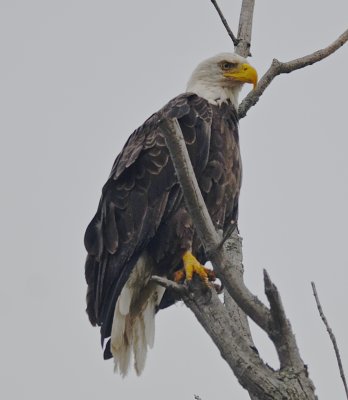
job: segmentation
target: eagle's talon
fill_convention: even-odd
[[[189,250],[183,256],[183,260],[184,268],[183,268],[186,278],[186,282],[191,282],[193,278],[193,274],[198,275],[205,284],[207,286],[209,286],[209,281],[214,281],[216,278],[214,272],[206,268],[202,265],[200,263],[193,255]]]

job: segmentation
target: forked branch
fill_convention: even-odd
[[[268,87],[275,77],[281,74],[288,73],[300,69],[318,62],[326,58],[332,54],[345,44],[348,40],[348,28],[343,34],[338,37],[335,41],[328,46],[303,57],[286,62],[281,62],[276,59],[274,59],[270,67],[260,80],[256,88],[246,96],[240,105],[238,111],[238,115],[239,119],[245,117],[250,108],[256,104],[266,89]]]
[[[267,308],[258,298],[251,293],[240,278],[231,258],[227,257],[225,246],[221,247],[221,241],[220,236],[216,231],[205,204],[196,179],[179,124],[177,120],[163,118],[160,127],[165,135],[167,144],[184,196],[187,208],[206,252],[224,286],[229,294],[243,311],[251,318],[269,335],[275,346],[283,368],[279,371],[272,371],[266,366],[250,344],[241,334],[232,321],[227,309],[221,302],[214,290],[210,290],[210,297],[203,296],[198,287],[191,289],[189,296],[184,295],[183,299],[185,303],[194,313],[199,321],[218,347],[223,357],[228,363],[238,378],[243,387],[247,388],[252,395],[260,395],[262,399],[267,398],[267,393],[275,392],[272,398],[286,400],[315,399],[314,389],[298,351],[296,341],[282,307],[279,294],[267,275],[265,279],[266,292],[271,304],[271,309]],[[284,379],[292,383],[284,384]]]
[[[166,137],[167,144],[185,199],[187,207],[204,248],[228,294],[247,315],[266,332],[275,345],[280,361],[281,367],[280,371],[273,371],[264,364],[250,341],[235,324],[227,306],[222,303],[214,290],[210,290],[210,297],[203,294],[198,283],[180,292],[179,286],[168,281],[159,281],[155,278],[156,282],[170,288],[182,297],[185,303],[193,312],[219,349],[223,358],[228,362],[242,386],[248,390],[252,399],[287,399],[291,400],[316,399],[314,388],[300,355],[290,323],[286,317],[279,293],[266,272],[264,273],[265,291],[270,304],[270,309],[250,292],[238,274],[233,258],[227,255],[225,246],[221,246],[221,237],[215,230],[197,183],[178,121],[174,119],[163,118],[160,126]],[[312,64],[326,58],[348,41],[348,30],[326,48],[301,58],[284,63],[274,59],[270,68],[261,79],[257,88],[244,99],[238,110],[239,118],[244,117],[250,108],[255,105],[264,91],[275,77],[283,73],[288,73]],[[237,39],[233,34],[215,1],[211,0],[216,9],[234,44],[236,53],[246,57],[250,55],[250,49],[253,14],[255,0],[243,0],[242,5]]]
[[[348,28],[336,40],[326,47],[305,56],[286,62],[281,62],[277,59],[273,59],[272,63],[268,70],[261,78],[255,90],[249,93],[240,104],[238,111],[238,115],[239,119],[245,117],[250,108],[256,104],[264,92],[276,76],[294,71],[316,63],[326,58],[335,52],[348,41]],[[245,57],[250,56],[251,37],[252,29],[253,16],[255,0],[243,0],[241,9],[237,39],[233,34],[221,10],[215,0],[211,0],[214,6],[217,10],[222,21],[226,29],[234,44],[236,53]]]

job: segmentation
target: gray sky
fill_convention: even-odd
[[[85,298],[83,233],[97,206],[101,190],[114,160],[130,133],[151,114],[184,89],[191,72],[198,62],[221,51],[231,51],[231,44],[209,0],[144,1],[34,0],[0,0],[0,105],[2,206],[1,211],[2,274],[0,283],[1,347],[1,397],[8,399],[116,399],[192,400],[195,393],[205,400],[221,398],[248,399],[207,335],[184,306],[179,304],[157,315],[155,348],[149,353],[144,374],[139,379],[133,374],[123,380],[113,373],[112,362],[104,362],[99,344],[99,331],[90,326],[84,311]],[[347,128],[348,46],[325,61],[276,80],[240,125],[244,178],[241,200],[240,227],[243,236],[247,285],[264,300],[261,269],[266,268],[279,288],[304,359],[321,398],[343,398],[344,394],[331,344],[318,315],[311,292],[310,281],[316,282],[324,309],[335,333],[348,372],[347,266],[348,187]],[[274,56],[285,61],[326,46],[347,28],[348,2],[343,0],[319,1],[269,1],[256,4],[251,63],[263,74]],[[278,366],[274,352],[265,335],[255,330],[258,349],[269,364]],[[220,4],[236,32],[240,1],[221,0]]]

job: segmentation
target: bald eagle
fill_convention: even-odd
[[[241,184],[241,160],[239,146],[237,109],[239,92],[245,82],[257,85],[257,72],[244,58],[232,53],[222,53],[199,64],[192,74],[185,93],[177,96],[132,133],[113,165],[110,176],[103,188],[97,212],[87,228],[85,235],[85,246],[88,253],[85,268],[87,285],[87,311],[91,324],[100,326],[105,359],[114,357],[115,367],[123,376],[127,374],[132,353],[136,372],[140,374],[144,368],[147,348],[154,345],[154,323],[156,311],[173,303],[172,296],[150,279],[153,274],[171,279],[177,271],[184,270],[189,281],[195,272],[207,282],[207,272],[202,265],[208,260],[185,205],[182,193],[159,122],[163,118],[176,118],[181,128],[198,183],[216,229],[226,230],[230,223],[238,218],[238,201]]]

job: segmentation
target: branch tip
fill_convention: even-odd
[[[265,289],[265,293],[267,296],[268,298],[268,294],[271,295],[271,293],[275,291],[277,292],[277,288],[276,287],[271,280],[271,279],[266,269],[263,269],[264,283]]]
[[[316,288],[315,283],[311,282],[313,293],[319,313],[320,316],[326,328],[329,335],[331,341],[333,345],[338,365],[341,378],[344,386],[345,392],[347,398],[348,400],[348,388],[343,366],[340,355],[339,350],[336,339],[323,311],[319,298]]]
[[[151,280],[161,286],[174,291],[174,292],[178,294],[182,297],[188,294],[187,289],[186,287],[166,278],[161,277],[156,275],[151,276]]]
[[[211,254],[210,258],[214,268],[226,289],[240,307],[269,335],[276,347],[282,367],[294,367],[299,370],[303,369],[296,342],[289,323],[282,323],[285,318],[277,288],[272,283],[266,271],[264,272],[267,294],[271,304],[271,311],[255,296],[251,293],[242,280],[238,271],[235,267],[236,258],[228,257],[225,245],[215,252],[221,242],[221,237],[214,227],[197,182],[183,136],[178,121],[170,115],[166,115],[160,126],[165,138],[185,200],[187,208],[206,251]],[[201,296],[192,292],[193,287],[184,287],[164,278],[156,277],[152,279],[165,287],[178,291],[185,303],[195,314],[197,318],[214,341],[221,353],[240,380],[246,379],[246,374],[254,386],[252,392],[261,391],[266,394],[267,388],[260,383],[260,375],[263,382],[273,377],[272,373],[263,363],[250,346],[250,341],[246,341],[231,321],[231,317],[227,309],[213,290],[208,291],[211,297],[208,301],[201,301]],[[250,365],[250,358],[257,365],[260,374],[257,378],[254,372],[245,367],[241,371],[240,365],[232,354],[238,352],[238,360],[244,360],[246,365]],[[312,394],[313,390],[310,380],[301,376],[301,391]],[[286,390],[282,382],[277,381],[276,385],[281,392]],[[280,315],[277,320],[277,310]],[[313,399],[311,395],[306,397]],[[243,261],[239,258],[238,263]]]
[[[217,0],[211,0],[211,2],[215,8],[224,26],[234,45],[235,46],[237,46],[240,40],[236,38],[228,24],[221,10],[216,1]]]
[[[276,326],[281,328],[285,327],[287,323],[286,321],[286,317],[282,302],[276,285],[272,282],[268,273],[265,269],[263,270],[264,276],[265,293],[270,304],[270,308],[272,319]]]

